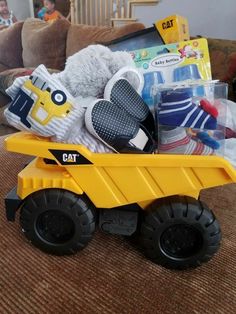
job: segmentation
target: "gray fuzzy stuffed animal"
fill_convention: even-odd
[[[74,98],[80,97],[84,98],[91,97],[103,97],[104,89],[108,81],[112,78],[115,73],[123,67],[128,66],[135,67],[134,61],[129,53],[121,51],[113,52],[107,47],[100,45],[91,45],[85,48],[71,56],[67,59],[64,71],[60,72],[59,74],[55,74],[56,76],[70,93]],[[129,81],[132,81],[132,74],[130,74]]]

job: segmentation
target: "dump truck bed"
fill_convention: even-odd
[[[50,167],[56,167],[60,173],[66,173],[68,178],[74,182],[74,186],[78,187],[77,194],[83,192],[89,197],[96,207],[110,208],[134,203],[138,203],[143,208],[155,199],[173,195],[187,195],[197,198],[201,190],[207,188],[226,184],[236,182],[236,172],[232,165],[222,157],[210,156],[173,155],[155,154],[105,154],[93,153],[82,145],[64,144],[52,142],[46,139],[23,132],[19,132],[8,137],[5,142],[5,146],[8,151],[20,153],[35,156],[39,159],[46,159],[55,162],[54,166],[50,164]],[[35,178],[33,184],[35,189],[41,189],[37,184],[37,177],[40,173],[34,176],[34,171],[38,166],[35,161],[30,168],[20,175],[23,179],[30,176]],[[50,168],[47,172],[47,176],[50,176]],[[76,192],[76,188],[70,189]],[[51,187],[49,183],[46,187]]]

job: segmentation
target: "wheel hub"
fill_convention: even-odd
[[[167,228],[162,234],[160,244],[162,249],[165,254],[175,258],[179,258],[181,259],[190,257],[198,253],[202,246],[203,240],[200,231],[194,227],[190,225],[184,224],[177,224],[179,225],[174,225]]]
[[[55,210],[50,210],[40,214],[37,220],[36,225],[37,232],[39,233],[40,237],[49,242],[56,244],[61,244],[68,241],[73,237],[75,230],[74,224],[71,218],[65,214],[59,211]]]

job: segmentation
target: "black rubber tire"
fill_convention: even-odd
[[[214,215],[205,204],[190,197],[184,197],[176,196],[162,199],[156,201],[148,208],[148,212],[144,215],[141,227],[140,234],[141,244],[144,250],[145,255],[154,262],[170,269],[182,269],[193,268],[199,266],[203,263],[209,261],[219,248],[221,239],[221,232],[219,224]]]
[[[88,199],[84,196],[79,196],[68,191],[57,189],[46,189],[34,193],[27,197],[21,209],[20,216],[20,223],[23,231],[28,240],[34,245],[43,251],[51,254],[60,255],[67,255],[74,254],[84,248],[92,238],[96,226],[95,217],[95,212],[94,207]]]

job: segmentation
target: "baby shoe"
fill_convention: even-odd
[[[120,109],[124,111],[130,115],[134,119],[145,127],[153,137],[155,133],[155,123],[153,115],[150,110],[147,104],[143,100],[142,98],[133,86],[131,85],[127,79],[118,77],[113,77],[107,84],[104,91],[104,98],[110,101],[114,104]]]
[[[187,92],[174,91],[164,94],[162,98],[162,102],[159,106],[158,113],[158,121],[160,125],[178,126],[194,128],[203,129],[216,129],[217,125],[217,121],[216,118],[199,106],[193,103],[191,98]]]
[[[164,154],[197,155],[212,155],[214,152],[214,150],[208,146],[207,146],[200,142],[198,142],[192,139],[190,135],[187,134],[185,128],[179,127],[177,128],[168,130],[164,129],[159,130],[159,135],[160,143],[158,149],[159,153]]]
[[[100,99],[93,102],[87,109],[85,115],[85,123],[86,127],[91,134],[110,148],[117,152],[124,153],[152,153],[155,149],[155,144],[149,132],[126,112],[107,100],[103,99]]]

